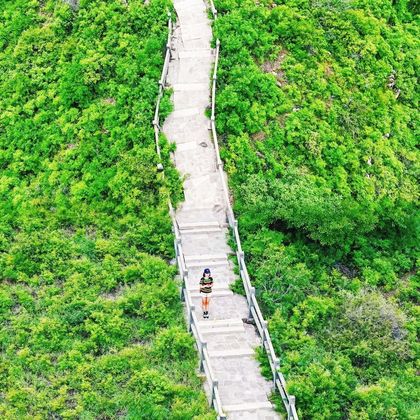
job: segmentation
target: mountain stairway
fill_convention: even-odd
[[[210,120],[204,114],[209,105],[211,73],[215,57],[214,51],[211,47],[212,33],[206,6],[201,0],[174,0],[178,21],[173,33],[171,57],[166,81],[172,88],[174,109],[163,124],[162,130],[170,141],[176,143],[174,161],[181,174],[185,176],[184,186],[185,200],[176,212],[176,217],[188,275],[185,287],[196,309],[198,321],[194,326],[206,341],[212,369],[218,380],[218,387],[222,408],[228,419],[270,420],[280,418],[269,399],[273,389],[273,382],[262,378],[259,364],[255,358],[255,348],[262,344],[254,326],[243,322],[243,318],[248,318],[249,312],[247,301],[243,296],[233,293],[229,287],[237,278],[230,256],[233,252],[227,243],[228,235],[226,208],[221,181],[216,163],[216,151],[211,139]],[[199,292],[199,282],[203,269],[209,267],[215,282],[209,309],[210,319],[201,319],[201,300]],[[210,397],[211,390],[204,386]]]

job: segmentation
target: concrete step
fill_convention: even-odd
[[[216,276],[221,278],[222,277],[226,276],[230,278],[234,276],[233,267],[228,266],[222,267],[224,266],[215,267],[213,270],[210,265],[209,269],[210,268],[212,275]],[[201,278],[202,270],[201,273],[199,268],[192,268],[190,272],[195,276],[200,276]]]
[[[188,268],[198,268],[202,269],[208,266],[212,269],[211,267],[220,266],[229,266],[230,262],[227,258],[227,254],[199,254],[201,255],[185,256],[185,262]]]
[[[222,253],[220,254],[205,254],[193,255],[185,256],[185,260],[188,264],[188,262],[205,261],[214,261],[225,260],[227,259],[227,255],[226,253]]]
[[[199,107],[193,107],[191,108],[187,108],[180,110],[173,111],[171,114],[171,118],[173,119],[178,118],[186,118],[199,115],[201,110],[200,109]]]
[[[209,84],[207,83],[177,83],[173,85],[173,88],[174,92],[192,92],[196,91],[209,90]]]
[[[196,235],[205,234],[218,233],[222,232],[222,228],[220,226],[219,228],[213,227],[207,227],[209,228],[202,227],[204,228],[199,228],[183,230],[182,235]]]
[[[215,205],[211,206],[198,206],[183,204],[179,209],[181,212],[185,210],[186,211],[207,211],[212,212],[216,210],[215,208],[216,206]],[[221,209],[216,209],[219,210]]]
[[[280,420],[282,419],[277,412],[275,412],[273,408],[268,408],[266,409],[261,409],[246,411],[235,411],[229,413],[229,420]]]
[[[204,11],[206,10],[206,7],[204,3],[202,2],[197,2],[193,0],[181,0],[183,1],[178,1],[174,2],[174,5],[177,11],[178,11],[178,9],[186,8],[188,9],[195,8],[200,9]]]
[[[199,330],[201,334],[206,335],[211,334],[238,333],[243,332],[245,331],[243,326],[235,325],[231,326],[223,327],[216,327],[207,329],[199,327]]]
[[[229,284],[239,278],[236,274],[235,275],[229,266],[217,266],[209,265],[214,281],[215,285],[220,284]],[[201,279],[203,272],[203,268],[207,267],[193,267],[189,269],[189,278],[190,284],[197,282]]]
[[[209,267],[212,271],[216,266],[229,266],[229,261],[227,260],[222,260],[218,261],[214,261],[210,262],[209,261],[201,262],[203,261],[193,262],[187,262],[186,264],[188,268],[188,269],[197,268],[201,269],[201,270],[207,266],[211,266]]]
[[[211,37],[209,35],[207,40],[207,36],[203,37],[201,37],[193,38],[189,37],[189,39],[183,39],[184,44],[186,49],[204,49],[208,47],[210,45],[211,41]]]
[[[186,283],[186,289],[192,293],[198,292],[199,286],[199,279],[193,279],[189,278]],[[219,282],[215,281],[213,287],[213,292],[218,291],[230,291],[230,285],[233,283],[223,282]]]
[[[213,292],[218,291],[225,291],[230,290],[230,286],[229,288],[230,283],[222,282],[217,282],[215,281],[212,288]],[[189,279],[186,283],[187,289],[192,292],[195,292],[199,287],[199,280],[195,281]]]
[[[192,94],[181,90],[173,92],[173,102],[178,104],[177,109],[181,109],[195,107],[197,106],[204,110],[209,104],[209,90],[202,89],[204,90],[197,90]],[[203,127],[203,123],[201,117],[196,121],[191,119],[184,121],[183,125],[179,126],[178,130],[187,129],[191,131],[199,127]],[[197,201],[191,201],[194,202],[203,202],[199,200]]]
[[[211,221],[191,222],[182,222],[178,221],[178,225],[180,230],[183,231],[199,229],[215,228],[219,228],[220,230],[220,224],[216,221]]]
[[[180,208],[177,212],[177,220],[180,222],[185,222],[208,221],[219,221],[219,218],[225,214],[224,207],[219,203],[209,207],[198,208],[190,206],[184,206]],[[202,171],[207,180],[212,175],[212,171]],[[199,176],[192,176],[192,179],[199,179]]]
[[[225,289],[227,290],[214,290],[211,295],[211,298],[218,297],[224,297],[233,295],[233,292],[230,290]],[[190,291],[190,294],[191,298],[203,297],[203,295],[202,294],[198,292],[194,292]]]
[[[220,350],[209,350],[209,356],[212,358],[226,358],[247,357],[252,356],[256,353],[255,352],[252,348],[244,348],[240,349]]]
[[[184,58],[203,58],[212,57],[213,53],[212,49],[208,48],[201,48],[197,49],[183,49],[185,50],[179,52],[179,56],[181,59]]]
[[[243,323],[241,318],[228,318],[226,319],[201,321],[198,322],[200,328],[206,329],[233,326],[242,326],[243,328]]]
[[[254,402],[237,404],[223,405],[223,411],[227,413],[239,411],[248,411],[262,409],[273,409],[273,405],[268,401],[263,401],[259,402]]]

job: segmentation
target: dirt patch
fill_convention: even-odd
[[[324,71],[326,76],[328,77],[330,76],[334,73],[333,69],[330,64],[327,64]]]
[[[261,69],[266,73],[270,73],[276,76],[277,81],[277,85],[280,87],[287,83],[287,80],[284,72],[281,68],[282,63],[287,55],[287,50],[283,49],[274,61],[267,61],[262,64]]]
[[[266,136],[267,135],[263,132],[261,131],[252,135],[252,140],[257,141],[261,141],[265,140]]]
[[[104,299],[110,301],[115,301],[119,298],[122,297],[127,289],[126,285],[119,285],[121,286],[117,286],[114,290],[107,293],[102,293],[101,296]]]
[[[326,100],[325,105],[326,103],[326,109],[329,110],[330,110],[333,104],[333,97],[331,96]]]
[[[417,274],[417,269],[415,268],[407,272],[401,276],[401,281],[405,282],[409,280],[409,278]]]
[[[284,113],[276,118],[277,121],[280,127],[284,128],[285,124],[285,123],[287,119],[290,114],[291,113]]]
[[[103,99],[103,103],[107,105],[114,105],[116,104],[116,100],[114,98],[110,97]]]

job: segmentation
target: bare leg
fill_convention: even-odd
[[[205,305],[205,309],[207,312],[209,308],[209,304],[210,298],[208,297],[206,297]]]

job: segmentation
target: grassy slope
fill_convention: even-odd
[[[140,1],[88,1],[81,0],[79,10],[73,11],[61,1],[1,0],[0,5],[0,381],[0,418],[128,418],[173,419],[208,418],[207,402],[195,375],[196,359],[191,337],[185,332],[177,285],[174,281],[175,268],[166,263],[173,253],[171,227],[166,205],[167,190],[176,200],[180,193],[180,185],[175,170],[169,170],[166,186],[158,179],[151,122],[166,35],[166,0],[152,0],[148,8]],[[165,113],[170,109],[167,99],[163,106]]]
[[[292,393],[297,394],[297,405],[304,418],[353,419],[414,418],[419,395],[416,389],[415,364],[418,299],[416,268],[418,229],[418,181],[418,152],[416,148],[418,93],[416,82],[418,34],[413,1],[326,1],[286,0],[280,1],[216,0],[219,17],[214,30],[222,45],[218,80],[217,121],[226,168],[229,174],[250,271],[265,313],[270,320],[270,330]]]

